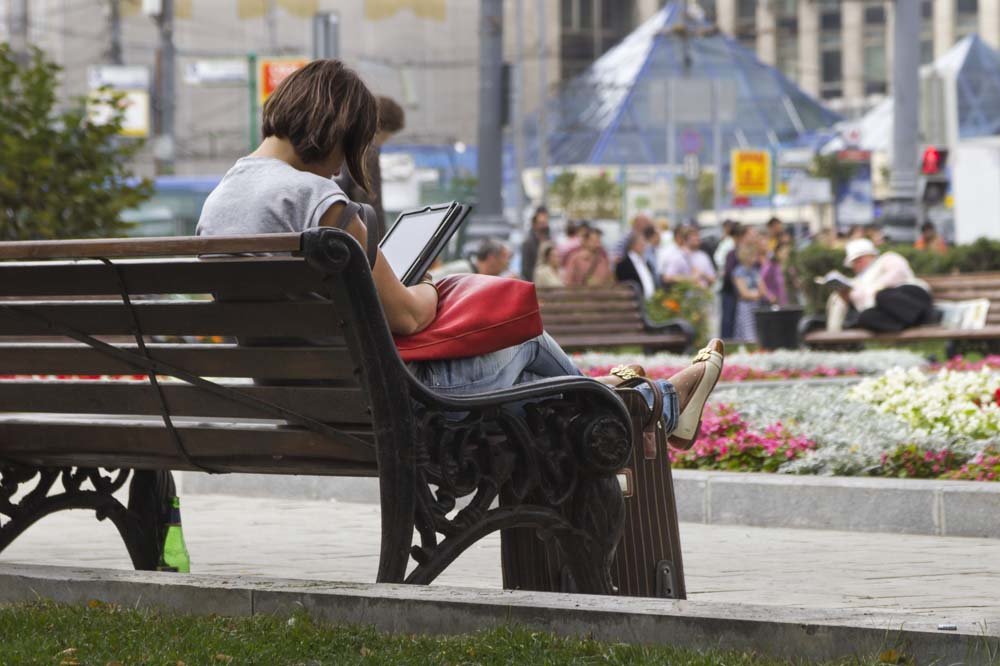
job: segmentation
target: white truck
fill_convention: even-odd
[[[986,137],[959,141],[954,156],[951,185],[955,200],[955,244],[968,244],[980,238],[1000,239],[1000,137]]]

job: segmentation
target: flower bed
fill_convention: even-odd
[[[798,458],[816,446],[814,442],[803,437],[792,436],[780,422],[773,423],[761,431],[753,429],[733,406],[725,404],[708,405],[703,415],[700,436],[691,449],[684,451],[671,448],[668,453],[674,468],[776,472],[783,463]]]
[[[891,371],[850,388],[833,386],[720,387],[713,398],[719,403],[733,405],[751,427],[763,428],[778,422],[792,436],[807,437],[816,446],[780,463],[775,471],[789,473],[884,476],[910,478],[940,478],[990,481],[1000,479],[1000,407],[997,403],[1000,373],[987,364],[967,364],[970,370],[943,369],[932,375],[915,369]]]
[[[1000,373],[987,367],[974,371],[942,369],[933,375],[914,369],[906,370],[894,369],[877,378],[865,380],[850,389],[848,398],[874,405],[878,411],[895,416],[909,424],[918,433],[926,433],[944,440],[957,436],[983,439],[1000,436]]]
[[[973,361],[966,359],[962,356],[957,356],[943,363],[936,363],[929,366],[933,370],[938,370],[942,369],[968,371],[971,370],[980,370],[984,368],[996,369],[1000,369],[1000,355],[989,355],[981,359]]]
[[[727,356],[721,380],[725,382],[735,382],[753,380],[774,380],[865,375],[877,374],[894,367],[914,368],[926,366],[926,362],[920,355],[904,350],[872,350],[855,353],[799,351],[784,351],[747,353],[742,351],[730,352]],[[573,356],[574,363],[588,376],[603,376],[615,365],[639,362],[651,378],[668,378],[690,364],[692,357],[674,354],[636,355],[597,353],[582,353]]]

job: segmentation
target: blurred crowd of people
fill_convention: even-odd
[[[724,339],[757,342],[755,312],[761,308],[782,308],[800,304],[801,283],[791,257],[798,244],[794,232],[775,216],[764,225],[745,225],[728,219],[722,224],[720,237],[704,238],[696,224],[680,224],[671,229],[667,221],[640,214],[631,221],[628,233],[611,247],[605,244],[602,229],[585,220],[568,220],[559,239],[553,236],[548,209],[539,206],[533,214],[527,235],[520,248],[520,276],[544,288],[609,286],[617,282],[635,283],[648,300],[660,289],[691,284],[710,293],[711,320],[717,322],[717,334]],[[456,273],[509,274],[513,252],[504,242],[486,238],[471,257],[439,266],[433,272],[436,277]],[[856,226],[840,236],[827,230],[799,243],[817,243],[830,247],[845,247],[849,242],[864,238],[877,248],[886,243],[880,228]],[[947,246],[931,224],[926,223],[914,246],[932,252],[946,252]]]

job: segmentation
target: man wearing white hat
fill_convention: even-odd
[[[865,238],[850,240],[846,246],[845,266],[851,268],[856,276],[850,289],[844,288],[837,293],[858,312],[856,326],[878,332],[896,332],[909,327],[933,321],[936,314],[928,284],[916,277],[906,259],[898,253],[890,251],[880,255],[873,243]]]

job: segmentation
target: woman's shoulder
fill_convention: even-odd
[[[290,231],[300,231],[317,224],[319,218],[332,203],[348,199],[339,185],[331,179],[297,169],[279,159],[254,157],[240,158],[206,200],[198,225],[198,234],[268,233]]]

